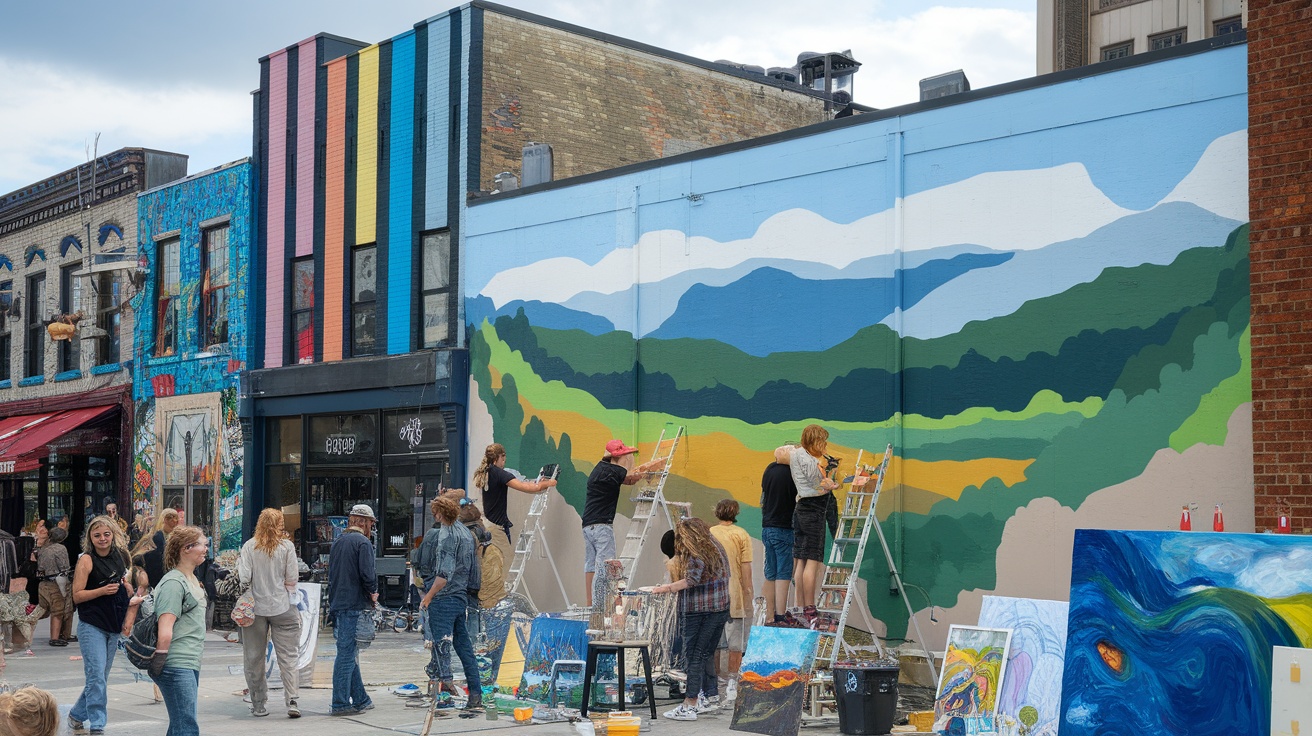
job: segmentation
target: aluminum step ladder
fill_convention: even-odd
[[[524,573],[530,562],[537,543],[541,539],[542,557],[550,561],[550,566],[563,596],[568,600],[565,586],[549,548],[542,524],[542,518],[546,510],[550,494],[549,490],[533,495],[524,524],[524,529],[519,535],[513,554],[512,561],[506,576],[505,588],[508,594],[520,593],[537,609],[537,604],[533,600],[525,580]]]
[[[879,533],[876,508],[892,453],[892,445],[888,444],[879,467],[862,465],[864,451],[858,451],[855,471],[838,520],[838,530],[831,546],[829,558],[820,584],[816,629],[821,634],[814,666],[816,671],[830,670],[836,661],[841,661],[844,634],[859,579],[859,572],[872,527]],[[876,637],[873,641],[882,659],[887,654]]]
[[[659,470],[650,471],[638,484],[639,494],[632,499],[635,507],[619,556],[623,566],[623,579],[627,588],[632,588],[633,580],[639,558],[651,533],[652,519],[661,512],[672,529],[675,519],[687,518],[691,513],[691,503],[668,503],[663,494],[663,489],[669,475],[674,455],[685,432],[685,426],[667,423],[662,431],[650,461],[664,460]]]

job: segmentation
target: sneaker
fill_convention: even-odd
[[[330,710],[329,716],[351,716],[359,714],[362,710],[352,707],[347,707],[337,710]]]
[[[734,678],[730,678],[725,687],[725,690],[723,698],[726,701],[735,701],[737,693],[737,680]]]
[[[264,704],[252,705],[251,712],[252,716],[257,717],[264,717],[270,715]]]
[[[808,624],[812,623],[817,619],[818,615],[816,607],[812,605],[804,607],[802,613],[802,617]]]
[[[66,637],[60,637],[67,643],[75,643],[79,641],[78,637],[75,635],[71,635]]]
[[[699,693],[697,704],[695,710],[697,714],[710,714],[717,713],[720,709],[720,698],[718,695],[709,697]]]
[[[672,720],[687,721],[696,721],[698,717],[698,712],[695,708],[689,707],[686,703],[682,703],[675,708],[662,714],[664,717]]]
[[[358,706],[357,709],[359,712],[363,712],[375,709],[375,706],[371,699],[370,701],[361,706]]]
[[[70,716],[69,722],[70,729],[74,731],[79,731],[83,730],[87,727],[84,722],[73,719]]]
[[[300,718],[301,714],[297,703],[295,699],[292,699],[287,706],[287,713],[288,717],[293,719]]]

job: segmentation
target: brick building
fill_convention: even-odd
[[[373,46],[323,34],[263,57],[255,112],[256,242],[252,280],[251,371],[245,378],[242,414],[249,421],[247,505],[283,507],[304,558],[313,564],[326,555],[332,520],[357,502],[372,503],[380,515],[380,574],[400,571],[412,542],[427,526],[422,510],[439,485],[464,485],[469,353],[460,291],[463,205],[469,197],[508,187],[508,176],[533,180],[574,177],[703,147],[805,126],[830,118],[823,92],[482,2],[474,2],[417,23],[414,28]],[[532,173],[520,161],[529,142],[551,146],[551,161],[536,147]]]
[[[1251,216],[1252,368],[1255,505],[1257,530],[1274,529],[1280,514],[1288,514],[1295,533],[1312,533],[1312,463],[1308,450],[1312,437],[1312,302],[1312,209],[1307,200],[1312,186],[1312,44],[1312,10],[1307,3],[1288,0],[1258,0],[1249,4],[1249,185]]]
[[[185,176],[187,156],[127,147],[0,198],[0,371],[0,527],[14,533],[34,519],[70,515],[71,534],[77,536],[87,515],[102,512],[109,501],[123,503],[131,466],[125,446],[130,442],[133,412],[130,391],[130,367],[134,361],[130,299],[138,287],[136,192]]]

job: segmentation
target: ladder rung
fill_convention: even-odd
[[[842,537],[833,539],[834,544],[842,543],[845,544],[858,543],[862,540],[859,538],[851,538]]]
[[[821,587],[822,590],[831,590],[846,591],[850,587],[846,584],[822,584]]]
[[[854,569],[854,563],[850,562],[838,561],[830,562],[828,566],[833,567],[849,570]]]

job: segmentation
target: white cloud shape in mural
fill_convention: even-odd
[[[1312,590],[1312,550],[1301,548],[1293,548],[1282,554],[1266,554],[1256,557],[1251,565],[1239,572],[1236,577],[1237,587],[1267,598],[1283,598]]]
[[[1248,188],[1242,184],[1248,181],[1248,130],[1241,130],[1218,138],[1207,147],[1195,166],[1161,202],[1188,202],[1227,218],[1241,222],[1249,221]]]

